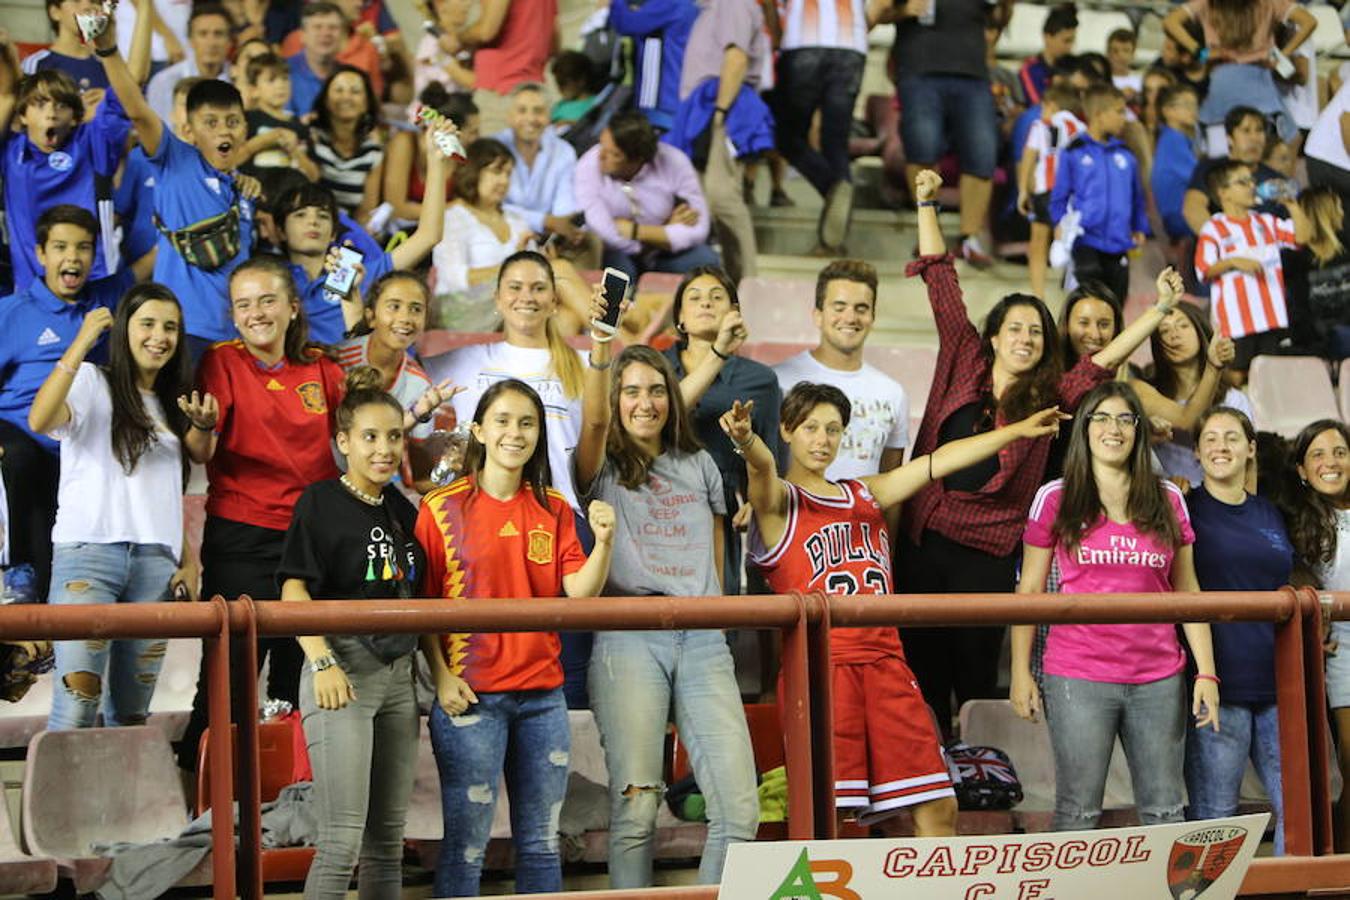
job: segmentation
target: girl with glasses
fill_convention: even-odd
[[[1145,826],[1183,820],[1183,767],[1186,714],[1185,657],[1171,623],[1122,625],[1055,625],[1050,628],[1044,659],[1044,698],[1029,668],[1034,625],[1013,626],[1011,699],[1017,714],[1033,721],[1044,707],[1055,757],[1056,797],[1052,826],[1056,831],[1094,829],[1100,817],[1107,772],[1116,737],[1123,741],[1140,818]],[[1085,396],[1071,436],[1063,477],[1043,486],[1033,501],[1024,539],[1022,575],[1018,593],[1043,593],[1053,558],[1058,565],[1064,594],[1198,591],[1191,546],[1195,539],[1180,489],[1152,474],[1140,400],[1129,385],[1108,381]],[[1186,623],[1182,628],[1198,669],[1189,701],[1196,728],[1219,727],[1219,690],[1208,623]]]

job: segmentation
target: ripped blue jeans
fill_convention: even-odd
[[[168,644],[164,638],[150,639],[95,639],[56,642],[53,699],[47,728],[54,731],[95,726],[101,705],[105,727],[144,725]],[[170,548],[154,543],[62,543],[55,545],[49,603],[54,605],[162,602],[170,599],[170,581],[178,567]]]
[[[482,693],[466,713],[452,717],[434,703],[429,721],[431,741],[440,776],[444,829],[432,890],[436,897],[477,896],[501,780],[505,777],[515,854],[515,891],[520,894],[562,891],[558,830],[561,808],[566,791],[570,754],[570,730],[563,690]]]

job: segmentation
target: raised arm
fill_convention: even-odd
[[[1287,56],[1292,56],[1303,45],[1316,29],[1318,25],[1316,18],[1303,7],[1295,4],[1290,10],[1286,20],[1295,26],[1294,32],[1281,50]]]
[[[1168,267],[1159,274],[1156,283],[1158,297],[1155,304],[1138,317],[1109,343],[1092,357],[1094,363],[1106,369],[1115,369],[1125,361],[1158,327],[1169,312],[1174,308],[1184,292],[1184,283],[1175,269]]]
[[[7,30],[0,29],[0,129],[7,133],[10,125],[17,98],[17,86],[21,76],[16,50]]]
[[[890,471],[863,479],[883,510],[910,498],[931,481],[940,479],[991,457],[1016,440],[1036,438],[1058,434],[1060,420],[1070,418],[1059,412],[1058,407],[1052,407],[1000,428],[944,444],[935,451]]]
[[[76,336],[40,388],[29,411],[28,418],[29,427],[36,433],[48,433],[68,423],[73,417],[66,401],[79,366],[101,337],[113,324],[113,313],[105,307],[97,307],[86,315]]]
[[[127,67],[137,84],[145,84],[150,75],[151,61],[151,46],[154,24],[159,19],[152,0],[133,0],[136,8],[135,22],[131,44],[128,50]]]
[[[436,135],[442,131],[453,133],[456,127],[446,119],[435,129],[428,129],[423,138],[426,147],[427,167],[425,184],[427,185],[416,230],[410,237],[389,252],[395,269],[412,269],[428,256],[441,240],[444,232],[446,201],[444,186],[449,162],[436,145]]]
[[[1194,56],[1198,54],[1202,46],[1190,33],[1186,27],[1193,15],[1184,3],[1175,6],[1164,19],[1163,26],[1165,33],[1184,50]]]
[[[593,500],[587,508],[587,518],[595,537],[595,545],[585,564],[573,574],[563,576],[564,591],[568,597],[584,597],[599,596],[606,582],[612,557],[615,522],[615,514],[611,505],[603,501]]]
[[[748,501],[752,507],[755,520],[765,544],[771,547],[780,540],[786,530],[787,488],[777,473],[776,461],[772,450],[761,437],[753,432],[751,422],[754,400],[743,404],[738,400],[719,420],[720,425],[746,463]]]
[[[917,220],[919,252],[920,256],[940,255],[945,253],[946,249],[938,217],[938,208],[935,204],[937,191],[942,183],[941,177],[933,170],[923,170],[915,177],[914,194],[917,205]]]
[[[1231,338],[1215,334],[1206,350],[1206,364],[1199,381],[1185,403],[1180,403],[1163,395],[1147,382],[1132,379],[1131,383],[1138,394],[1146,415],[1165,418],[1176,430],[1193,431],[1210,405],[1219,387],[1223,369],[1235,358],[1235,346]]]
[[[587,493],[604,462],[611,417],[610,395],[613,336],[599,335],[592,331],[592,347],[583,379],[582,410],[582,425],[574,455],[575,485],[579,495]],[[602,318],[606,307],[602,285],[595,285],[591,301],[591,319]]]
[[[712,352],[708,353],[697,367],[686,373],[680,384],[680,393],[686,408],[693,409],[716,380],[726,362],[735,353],[749,336],[739,309],[732,309],[723,319],[712,345]]]
[[[139,82],[117,50],[115,26],[111,21],[108,27],[95,41],[96,52],[103,65],[113,91],[128,116],[147,155],[153,157],[158,151],[163,135],[164,124],[145,99]],[[138,29],[140,17],[138,12]]]

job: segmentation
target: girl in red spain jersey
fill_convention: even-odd
[[[890,542],[883,515],[885,509],[910,497],[929,482],[984,460],[1020,438],[1034,439],[1057,432],[1060,418],[1057,408],[1043,410],[1011,425],[953,442],[886,473],[857,480],[828,481],[824,474],[835,458],[852,410],[849,399],[834,386],[806,382],[796,385],[783,402],[779,429],[790,454],[786,479],[778,478],[773,451],[751,430],[751,403],[737,403],[721,417],[721,426],[747,463],[749,499],[754,511],[749,541],[752,563],[759,566],[774,592],[819,591],[836,594],[892,594]],[[893,627],[841,628],[832,633],[831,653],[836,807],[864,824],[885,820],[904,807],[911,807],[918,836],[953,835],[957,807],[937,733]]]
[[[430,715],[430,731],[442,788],[444,831],[434,882],[434,896],[477,896],[500,783],[504,773],[510,800],[517,892],[536,893],[562,890],[557,826],[568,774],[570,739],[558,635],[550,633],[461,633],[441,636],[441,652],[430,660],[439,698]],[[485,390],[474,413],[465,465],[470,474],[425,496],[414,535],[428,553],[422,593],[450,599],[596,596],[608,576],[615,521],[614,509],[600,500],[589,504],[588,517],[597,542],[588,560],[578,540],[572,511],[562,494],[551,488],[544,406],[537,393],[522,381],[506,378]]]
[[[338,365],[308,341],[307,323],[286,264],[277,258],[258,256],[244,262],[232,273],[229,283],[231,316],[240,338],[215,344],[203,354],[198,371],[198,390],[179,402],[190,423],[184,442],[192,461],[206,464],[209,484],[202,549],[203,597],[219,594],[231,600],[247,592],[254,600],[278,598],[275,578],[294,505],[309,484],[339,476],[331,447],[333,416],[343,396],[344,375]],[[270,655],[268,695],[297,705],[302,652],[291,637],[259,638],[259,664]],[[199,737],[207,724],[204,666],[179,759],[183,769],[195,770]]]

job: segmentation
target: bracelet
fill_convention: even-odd
[[[435,414],[436,408],[434,406],[422,415],[417,415],[414,410],[414,416],[416,421],[421,424],[425,424],[431,421]]]
[[[588,356],[588,363],[591,368],[599,371],[603,371],[608,369],[613,365],[613,360],[607,361],[602,364],[597,363],[594,359],[593,354]]]
[[[936,200],[925,200],[916,202],[916,208],[939,208],[941,204]]]
[[[715,107],[714,113],[721,113],[724,117],[729,113],[729,108],[721,107]]]
[[[205,426],[195,420],[190,420],[190,424],[192,428],[205,432],[211,432],[214,428],[214,424]]]
[[[743,443],[737,443],[733,438],[733,452],[744,458],[745,452],[753,443],[757,436],[752,431],[750,438]]]
[[[1203,673],[1198,673],[1195,677],[1195,681],[1205,680],[1212,681],[1217,687],[1221,682],[1220,678],[1216,675]]]
[[[599,336],[592,330],[589,336],[594,343],[603,344],[607,344],[614,340],[616,334],[614,333]]]
[[[77,368],[71,367],[65,364],[62,360],[58,360],[55,364],[55,368],[69,375],[76,376],[78,372]]]
[[[711,345],[710,348],[712,353],[717,357],[723,361],[727,361],[731,358],[730,355],[724,354],[717,349],[715,345]]]
[[[95,48],[95,55],[100,58],[108,58],[116,55],[119,51],[117,45],[114,45],[105,49]]]
[[[309,664],[311,672],[316,674],[326,670],[337,666],[337,659],[331,650],[324,655],[310,661]]]

